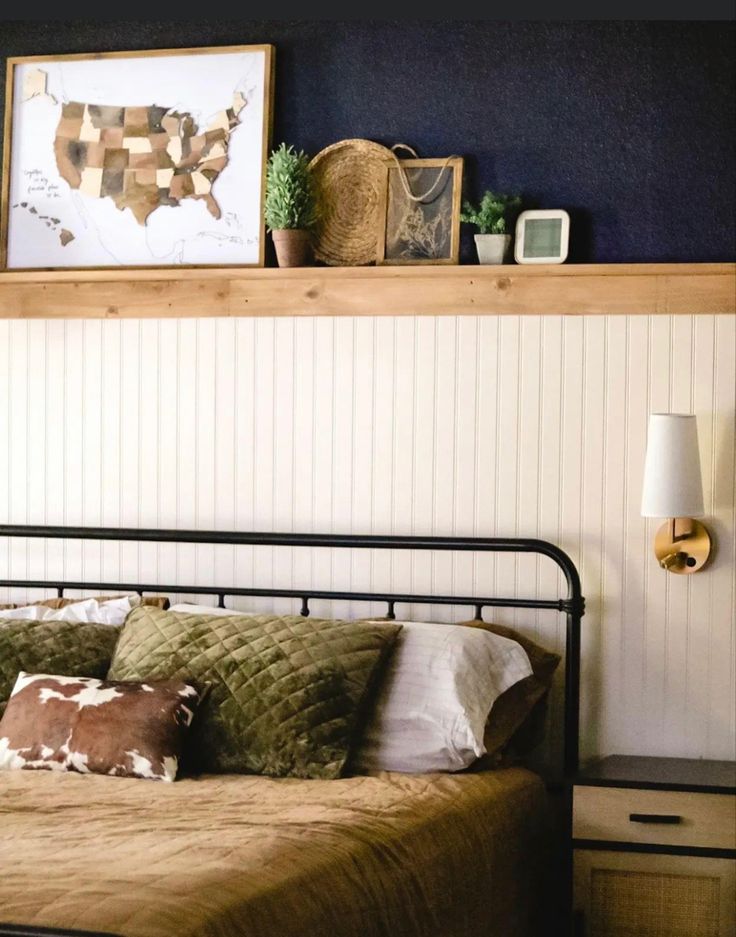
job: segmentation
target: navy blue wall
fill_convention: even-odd
[[[474,196],[486,187],[522,193],[530,206],[568,208],[573,216],[571,259],[582,262],[721,261],[736,259],[734,163],[734,23],[719,22],[359,22],[193,22],[2,23],[1,54],[16,55],[271,41],[277,47],[275,143],[283,139],[312,152],[345,137],[365,137],[389,144],[400,141],[412,144],[423,156],[466,156],[466,193]],[[472,259],[472,236],[464,231],[463,258]]]

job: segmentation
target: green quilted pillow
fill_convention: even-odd
[[[210,693],[198,711],[189,742],[196,755],[196,766],[204,771],[252,773],[305,778],[337,778],[341,774],[363,714],[365,701],[400,629],[400,625],[354,621],[335,621],[294,616],[221,616],[178,613],[139,606],[128,615],[107,678],[113,680],[182,679],[210,685]]]
[[[63,676],[104,678],[110,663],[115,645],[120,633],[120,628],[108,625],[61,621],[10,620],[0,618],[0,717],[4,711],[19,672],[44,673]]]

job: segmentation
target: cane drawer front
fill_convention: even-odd
[[[576,849],[574,864],[574,937],[736,937],[736,863],[734,859]]]
[[[575,839],[640,843],[703,848],[736,849],[736,795],[718,794],[575,785],[573,835]]]

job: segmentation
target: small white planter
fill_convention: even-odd
[[[492,265],[503,264],[505,260],[509,255],[512,238],[510,234],[477,234],[474,236],[480,265]]]

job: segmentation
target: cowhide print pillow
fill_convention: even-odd
[[[191,684],[178,680],[149,682],[105,681],[93,678],[32,674],[20,671],[0,724],[0,769],[44,769],[174,781],[185,737],[201,698],[200,692]]]

